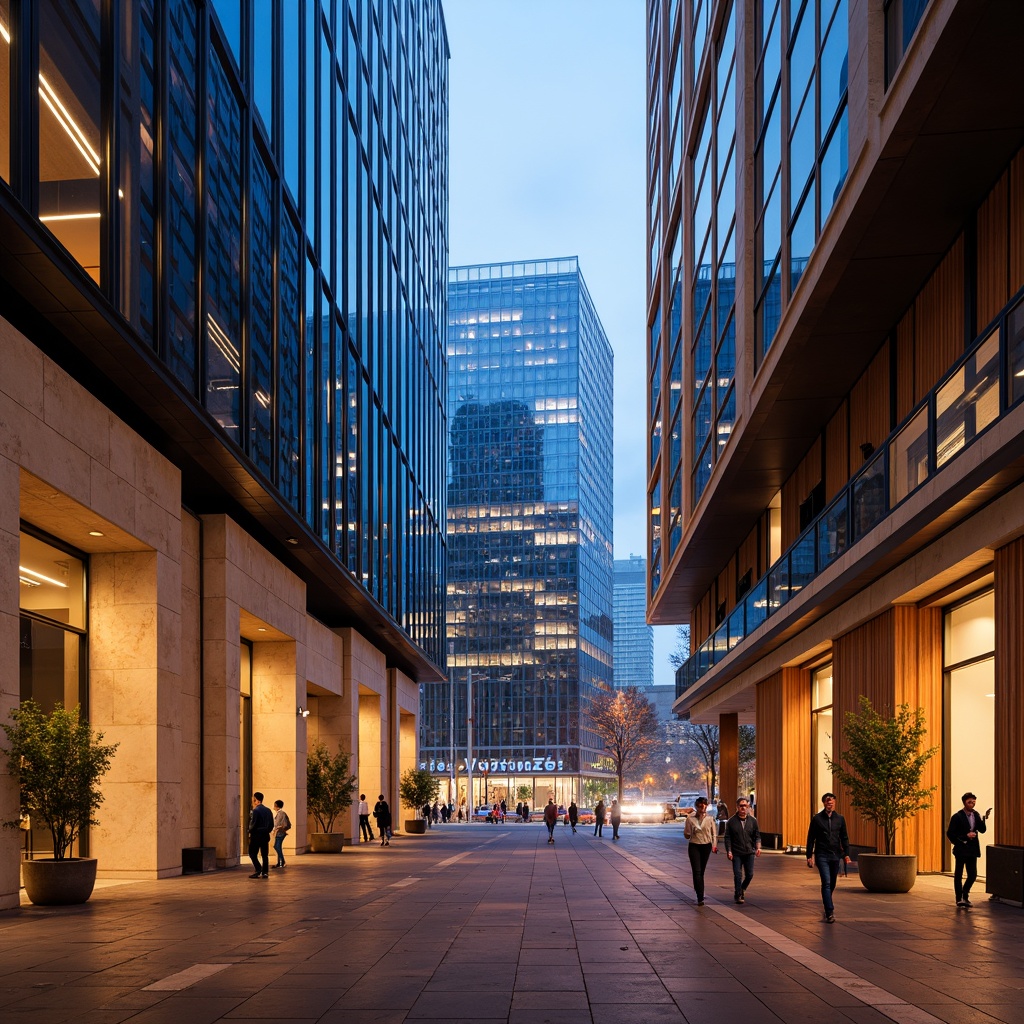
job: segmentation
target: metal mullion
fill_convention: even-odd
[[[39,184],[39,104],[38,87],[39,59],[38,12],[36,3],[14,1],[11,7],[11,110],[11,185],[23,204],[33,216],[38,216]]]

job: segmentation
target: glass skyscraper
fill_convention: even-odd
[[[646,623],[646,562],[644,558],[631,554],[628,559],[615,559],[614,564],[614,682],[617,690],[631,686],[648,688],[654,685],[654,647],[653,628]]]
[[[254,783],[286,800],[296,826],[289,839],[295,854],[307,849],[306,752],[318,742],[349,751],[365,790],[397,799],[398,775],[416,763],[417,684],[443,679],[448,154],[448,46],[441,0],[0,0],[0,563],[9,574],[0,592],[0,676],[9,702],[76,703],[120,750],[100,825],[83,836],[83,848],[117,876],[159,878],[182,871],[188,849],[211,848],[220,867],[238,864]],[[18,904],[18,850],[10,843],[0,857],[0,908]],[[31,846],[43,851],[46,831],[32,822]],[[0,779],[0,797],[12,803],[11,780]],[[124,843],[136,829],[151,842]]]
[[[454,687],[434,684],[422,687],[421,762],[443,777],[472,772],[475,803],[505,798],[514,805],[523,786],[530,790],[530,802],[583,800],[582,779],[600,774],[601,745],[587,727],[586,708],[592,694],[612,686],[612,352],[575,258],[451,268],[449,272],[447,644]],[[472,675],[472,736],[467,733],[467,683]],[[466,779],[455,782],[461,799]]]

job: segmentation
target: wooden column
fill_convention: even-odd
[[[719,784],[721,794],[732,812],[735,807],[735,802],[739,793],[738,718],[736,713],[720,715],[719,729],[720,751]]]
[[[1024,619],[1024,538],[995,550],[995,725],[993,842],[1005,845],[1024,845],[1024,805],[1021,800],[1019,783],[1024,752],[1024,688],[1020,685],[1024,674],[1024,636],[1020,633]]]
[[[802,844],[805,840],[810,806],[810,672],[796,668],[784,668],[758,685],[756,701],[757,768],[756,779],[757,817],[761,831],[781,833],[783,845]]]
[[[838,760],[845,746],[845,714],[858,711],[860,695],[866,695],[879,714],[891,713],[901,704],[924,708],[928,730],[924,744],[941,748],[926,766],[922,786],[941,786],[942,745],[942,609],[919,609],[915,606],[896,606],[834,641],[834,756]],[[931,808],[900,825],[896,852],[917,852],[919,871],[941,871],[943,832],[941,787],[934,793]],[[839,810],[846,816],[852,844],[882,849],[883,840],[879,829],[851,808],[848,792],[837,783],[835,788],[839,801]]]

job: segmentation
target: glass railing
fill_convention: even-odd
[[[976,440],[1024,397],[1024,299],[1021,292],[942,380],[889,437],[799,538],[748,592],[727,617],[676,672],[676,697],[680,696],[850,548],[888,517],[899,505]]]

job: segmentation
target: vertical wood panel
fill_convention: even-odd
[[[874,448],[878,448],[891,431],[889,391],[889,342],[886,341],[852,389],[849,400],[849,463],[853,473],[866,461],[860,446],[869,442]]]
[[[894,689],[894,664],[892,656],[895,630],[893,610],[889,609],[881,615],[834,641],[833,676],[834,721],[833,726],[833,756],[837,761],[845,745],[845,715],[858,709],[860,696],[865,694],[877,710],[892,704]],[[837,782],[835,788],[840,810],[847,818],[851,843],[878,849],[881,843],[875,824],[866,821],[851,807],[848,791]]]
[[[923,747],[937,746],[940,751],[926,764],[922,779],[922,788],[936,787],[930,807],[900,825],[897,840],[897,852],[918,854],[918,871],[942,871],[944,821],[943,817],[942,770],[943,759],[942,742],[943,725],[942,644],[943,614],[940,608],[917,609],[913,606],[896,606],[895,611],[894,657],[896,664],[894,706],[905,703],[912,709],[924,707],[928,731]]]
[[[757,523],[741,544],[738,554],[737,569],[737,577],[741,578],[749,570],[751,574],[751,585],[755,584],[764,571],[760,564],[760,554],[764,546],[760,541],[763,520],[763,516],[758,519]]]
[[[915,305],[915,403],[926,395],[964,351],[964,243],[962,233],[918,296]]]
[[[1008,171],[999,180],[979,208],[977,216],[977,326],[979,331],[994,318],[1009,299],[1008,280],[1008,189],[1009,175]]]
[[[1008,284],[1009,294],[1013,295],[1024,286],[1024,150],[1021,150],[1011,163],[1008,176],[1009,184],[1009,280]]]
[[[845,486],[851,475],[851,465],[849,455],[848,422],[848,402],[844,401],[840,407],[827,424],[825,434],[825,477],[826,505]]]
[[[1024,538],[995,551],[995,723],[994,841],[1001,844],[1024,845],[1024,804],[1021,799],[1021,766],[1024,761],[1024,677],[1024,638],[1021,627],[1024,622]]]
[[[738,717],[734,712],[720,715],[719,724],[720,760],[719,787],[723,798],[733,810],[739,791],[738,725]]]
[[[811,800],[811,690],[809,671],[796,668],[782,668],[782,675],[783,790],[783,842],[787,844],[803,844],[806,838]]]
[[[897,354],[896,361],[897,365],[896,396],[896,417],[898,423],[907,417],[915,405],[915,387],[916,371],[915,367],[914,310],[912,306],[898,324],[896,334]]]
[[[783,826],[783,811],[784,799],[783,768],[784,748],[783,739],[782,674],[777,672],[758,684],[755,698],[757,751],[756,772],[757,816],[761,831],[782,833],[786,842]]]
[[[821,479],[821,437],[815,441],[782,488],[782,508],[781,513],[782,525],[782,548],[784,552],[800,535],[799,519],[799,507]]]

